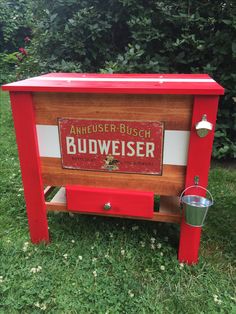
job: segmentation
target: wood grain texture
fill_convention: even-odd
[[[188,95],[139,95],[109,94],[102,94],[54,93],[33,93],[33,100],[37,124],[57,125],[57,119],[61,117],[69,118],[100,119],[134,120],[159,121],[165,122],[165,129],[170,130],[190,130],[192,113],[193,97]]]
[[[159,212],[167,214],[178,214],[180,211],[180,201],[178,196],[161,196],[160,199],[160,203]]]
[[[118,218],[130,219],[141,220],[154,221],[159,222],[163,222],[180,224],[181,217],[180,214],[175,214],[177,213],[170,214],[155,212],[153,216],[153,218],[147,219],[148,218],[137,217],[121,216],[117,215],[113,216],[108,214],[97,214],[95,215],[104,216]],[[57,212],[66,212],[75,214],[79,214],[94,215],[94,213],[76,212],[72,212],[67,209],[66,204],[58,203],[54,203],[46,202],[46,207],[48,212],[56,211]]]
[[[153,192],[159,195],[166,195],[179,196],[184,187],[186,166],[179,166],[163,165],[163,171],[162,176],[149,175],[116,173],[104,172],[86,171],[63,169],[61,166],[61,159],[57,158],[53,158],[41,157],[42,176],[44,185],[59,186],[64,186],[70,184],[74,184],[110,188],[121,188]]]

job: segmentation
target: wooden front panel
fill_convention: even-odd
[[[33,93],[36,116],[36,124],[57,125],[57,121],[58,117],[74,118],[101,119],[118,119],[156,121],[160,121],[165,122],[165,129],[170,130],[190,130],[191,122],[193,97],[186,95],[135,95],[95,94],[82,94],[48,93]]]
[[[186,95],[130,95],[98,94],[34,93],[33,96],[36,120],[36,124],[41,125],[57,125],[59,118],[94,119],[104,119],[150,121],[159,121],[164,122],[165,130],[182,131],[189,131],[191,126],[193,97]],[[41,157],[43,183],[46,185],[63,186],[70,184],[77,184],[89,186],[121,188],[148,191],[161,195],[179,195],[184,186],[186,166],[164,164],[162,176],[103,172],[72,170],[62,168],[60,158],[45,157]]]
[[[68,184],[76,184],[89,186],[131,189],[143,191],[149,191],[161,195],[179,195],[183,189],[184,185],[186,167],[180,166],[163,165],[163,172],[162,176],[145,175],[135,174],[112,173],[108,172],[96,172],[75,170],[63,169],[61,166],[61,160],[58,158],[43,158],[41,160],[43,181],[45,185],[58,186],[64,186]]]

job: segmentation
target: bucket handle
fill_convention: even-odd
[[[183,191],[180,196],[180,203],[182,203],[182,198],[184,193],[191,188],[200,188],[207,192],[207,194],[208,192],[211,198],[212,203],[213,205],[214,200],[212,194],[211,195],[210,191],[203,187],[198,185],[192,185],[190,186],[183,190]]]

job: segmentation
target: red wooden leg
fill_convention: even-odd
[[[207,136],[202,138],[197,135],[195,128],[196,123],[202,120],[203,115],[207,114],[207,120],[211,122],[215,128],[215,124],[218,104],[218,96],[195,96],[193,108],[192,122],[190,134],[190,141],[189,146],[187,167],[185,187],[186,188],[194,184],[195,175],[199,177],[199,184],[205,188],[207,187],[211,156],[214,133],[213,129]],[[200,243],[201,231],[202,227],[194,227],[187,225],[183,216],[180,228],[180,237],[178,258],[180,262],[185,262],[189,264],[197,263],[198,259],[198,254]],[[199,195],[203,196],[206,194],[200,189],[194,188],[186,192],[186,194]]]
[[[34,243],[45,242],[49,242],[49,237],[47,219],[43,188],[43,184],[41,175],[40,160],[39,155],[35,121],[32,97],[30,93],[18,92],[10,93],[10,94],[16,137],[21,168],[22,178],[23,183],[29,227],[31,240]]]
[[[200,243],[201,231],[202,227],[193,227],[188,224],[187,225],[183,217],[180,228],[180,239],[178,257],[179,262],[183,262],[191,265],[192,264],[196,264],[198,261],[198,254]]]

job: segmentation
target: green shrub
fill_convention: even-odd
[[[3,81],[13,80],[16,78],[15,75],[14,71],[17,61],[16,53],[12,53],[8,54],[4,53],[0,53],[0,76],[1,80],[0,82]]]
[[[31,11],[29,9],[29,0],[1,0],[0,3],[0,84],[17,79],[15,71],[19,62],[24,59],[24,55],[18,50],[23,48],[28,40],[28,37],[30,34]]]
[[[155,0],[144,1],[140,0],[63,0],[53,1],[39,0],[35,2],[31,2],[33,38],[28,51],[30,56],[24,60],[18,69],[19,77],[33,76],[40,73],[56,71],[65,72],[78,72],[173,73],[208,73],[226,88],[226,95],[221,98],[213,155],[217,158],[236,158],[236,112],[233,98],[236,94],[236,75],[234,70],[236,66],[236,41],[235,37],[236,19],[234,1],[179,1],[175,2],[168,0],[159,1]]]

